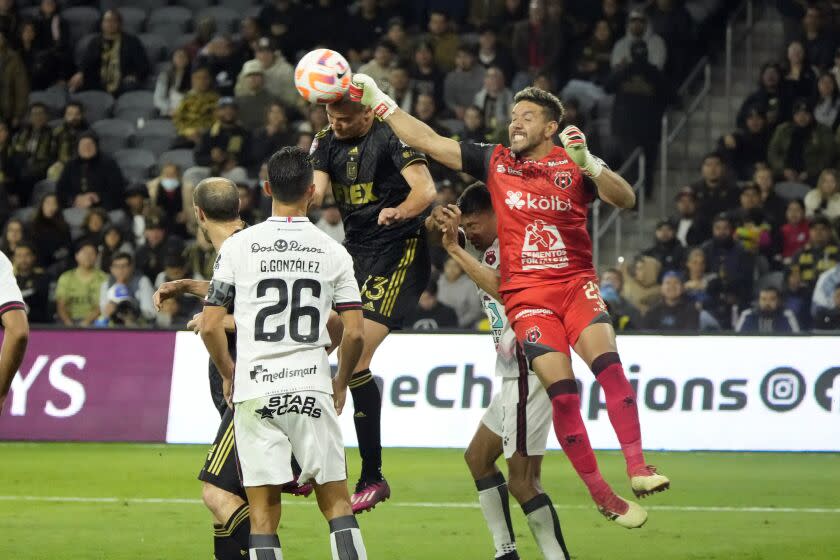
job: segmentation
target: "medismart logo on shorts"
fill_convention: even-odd
[[[512,210],[520,210],[524,208],[530,210],[538,210],[566,212],[572,210],[573,206],[570,200],[554,195],[548,197],[542,196],[535,196],[530,193],[526,193],[524,197],[522,192],[516,191],[508,191],[505,201],[506,205]]]
[[[317,373],[317,366],[313,366],[309,368],[292,369],[284,368],[277,372],[273,373],[260,365],[256,365],[249,373],[252,381],[257,382],[271,382],[286,379],[290,379],[298,377],[304,377],[309,375],[313,375]]]

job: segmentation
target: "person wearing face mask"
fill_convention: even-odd
[[[109,210],[117,209],[122,202],[124,186],[126,182],[119,167],[112,157],[99,151],[98,137],[92,132],[86,132],[80,135],[76,150],[76,156],[66,164],[57,183],[56,192],[62,207],[90,208],[96,206]]]
[[[600,293],[608,308],[615,331],[625,331],[638,329],[641,325],[641,314],[630,302],[623,297],[622,293],[624,282],[624,276],[622,272],[614,267],[604,271],[601,275],[599,285]]]
[[[185,188],[182,182],[180,169],[174,163],[165,163],[161,169],[160,175],[146,184],[148,191],[151,207],[157,207],[162,211],[164,223],[167,230],[181,237],[186,237],[188,224],[190,224],[189,216],[190,212],[184,211],[190,207],[191,199],[191,189]]]

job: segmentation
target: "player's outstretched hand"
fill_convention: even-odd
[[[567,126],[560,134],[560,139],[567,153],[574,163],[581,167],[585,174],[591,177],[598,177],[601,173],[604,167],[604,162],[590,153],[586,142],[586,138],[582,131],[575,126]]]
[[[158,312],[161,308],[161,304],[165,301],[182,295],[182,283],[175,281],[170,281],[162,284],[154,294],[153,299],[154,307]]]
[[[351,100],[358,102],[372,109],[377,116],[384,119],[390,116],[398,107],[397,103],[380,89],[373,78],[363,73],[357,73],[352,76],[349,92]]]
[[[203,315],[200,311],[199,313],[195,314],[191,320],[187,324],[187,328],[191,330],[196,334],[200,334],[201,330],[202,319]]]
[[[433,212],[433,216],[442,232],[442,245],[446,250],[459,244],[459,232],[461,212],[457,205],[450,204],[446,206],[437,206]]]
[[[334,404],[336,411],[336,415],[341,415],[343,409],[346,401],[346,396],[347,388],[346,384],[341,383],[336,380],[338,379],[332,379],[333,389],[333,396]]]
[[[391,225],[397,222],[404,220],[404,217],[401,211],[397,208],[385,208],[381,210],[378,219],[378,225]]]

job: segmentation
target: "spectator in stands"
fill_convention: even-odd
[[[276,51],[272,48],[270,39],[264,37],[257,42],[254,60],[249,62],[257,61],[262,67],[266,90],[273,96],[281,101],[289,109],[302,106],[302,98],[294,86],[294,69],[280,51]],[[236,85],[236,95],[243,95],[246,90],[245,76],[240,72]]]
[[[314,140],[314,136],[311,132],[302,131],[297,134],[295,144],[294,144],[302,150],[308,153],[310,151],[312,144]]]
[[[156,82],[153,100],[155,107],[163,117],[172,117],[190,89],[190,62],[187,52],[184,48],[179,48],[172,52],[170,66],[159,73]]]
[[[838,125],[840,125],[840,91],[838,91],[838,83],[834,75],[830,73],[823,73],[819,78],[817,82],[817,103],[814,109],[814,117],[817,122],[828,127],[834,131],[838,130]]]
[[[214,89],[222,96],[234,96],[235,79],[242,65],[242,61],[238,60],[235,55],[231,38],[227,35],[216,35],[200,52],[194,63],[194,67],[205,67],[209,70]]]
[[[184,328],[196,313],[201,312],[202,300],[187,294],[183,294],[162,302],[160,310],[155,316],[155,325],[159,328],[166,328],[175,327]],[[166,257],[165,268],[156,278],[154,284],[155,289],[159,288],[163,283],[190,278],[189,270],[186,261],[181,254],[173,254]]]
[[[345,236],[341,215],[335,202],[323,205],[320,219],[317,221],[316,226],[338,242],[343,243]]]
[[[823,313],[835,307],[835,302],[834,295],[840,284],[840,262],[833,267],[823,272],[819,277],[814,288],[811,309],[812,316],[816,319]]]
[[[217,119],[210,128],[203,135],[200,142],[195,150],[195,161],[198,167],[189,168],[184,174],[186,182],[194,185],[204,178],[211,175],[219,175],[227,177],[236,182],[244,181],[248,176],[243,166],[248,165],[247,158],[250,152],[250,133],[238,122],[238,108],[234,99],[229,97],[222,97],[217,104]]]
[[[429,14],[429,18],[427,28],[428,32],[426,39],[433,48],[435,62],[438,68],[445,72],[452,70],[455,65],[455,60],[460,41],[459,37],[452,29],[448,14],[442,10],[432,9]]]
[[[782,297],[784,308],[789,310],[793,313],[802,329],[807,329],[811,324],[810,305],[811,307],[811,291],[802,282],[798,269],[794,268],[789,268],[784,271],[784,279]]]
[[[755,169],[752,175],[752,181],[759,189],[761,196],[762,203],[762,208],[768,220],[775,228],[786,222],[787,201],[775,193],[775,182],[772,171],[764,162],[756,165]]]
[[[164,163],[161,168],[159,176],[146,183],[146,187],[149,197],[150,208],[156,208],[160,210],[165,229],[171,233],[184,238],[187,234],[187,225],[191,224],[192,204],[192,190],[184,186],[180,170],[176,164],[170,163]]]
[[[560,22],[548,22],[547,0],[534,0],[529,3],[528,20],[517,21],[513,26],[512,45],[513,58],[519,71],[527,76],[523,79],[528,83],[539,73],[545,71],[557,73],[562,67],[562,62],[567,49],[568,43],[571,39],[571,29]]]
[[[481,89],[481,84],[484,80],[485,71],[484,67],[476,63],[475,50],[471,45],[460,45],[455,60],[455,68],[447,74],[444,83],[444,98],[447,109],[459,119],[463,120],[466,108],[473,104],[476,96]]]
[[[492,133],[485,128],[482,112],[478,107],[472,105],[467,107],[464,113],[463,122],[464,126],[463,130],[463,134],[459,135],[458,140],[477,143],[490,143],[493,137]]]
[[[451,135],[451,131],[441,124],[437,117],[438,113],[434,98],[430,95],[426,94],[420,94],[417,97],[413,113],[417,118],[429,126],[439,134],[447,137]]]
[[[576,61],[572,73],[572,77],[603,86],[607,81],[611,73],[610,63],[614,40],[609,24],[606,20],[602,19],[595,23],[591,37],[580,46],[577,54],[574,59]]]
[[[264,4],[258,15],[259,26],[268,36],[272,43],[272,47],[283,52],[285,56],[290,57],[294,55],[300,46],[303,34],[301,14],[300,8],[294,3],[289,0],[274,0]]]
[[[685,249],[678,239],[676,238],[674,225],[669,220],[660,220],[656,227],[654,245],[643,251],[642,254],[654,258],[661,263],[660,275],[671,271],[679,271],[683,268],[685,259]]]
[[[830,69],[830,73],[834,76],[836,82],[840,85],[840,45],[835,52],[834,59],[834,66]]]
[[[101,286],[109,277],[96,267],[97,253],[98,249],[94,242],[87,240],[81,240],[76,248],[75,257],[77,267],[65,272],[59,277],[56,289],[56,298],[57,314],[61,323],[66,326],[90,326],[96,320],[100,313],[99,299]]]
[[[814,321],[814,328],[818,330],[840,330],[840,284],[834,290],[832,297],[832,307],[819,310]]]
[[[814,121],[811,107],[807,100],[801,99],[794,103],[792,121],[779,125],[774,132],[768,151],[768,162],[775,173],[784,177],[787,181],[813,184],[822,170],[832,165],[836,151],[834,139],[831,130],[827,127]]]
[[[88,130],[88,125],[84,117],[84,109],[80,102],[71,101],[64,108],[62,124],[53,129],[53,137],[52,142],[54,163],[48,171],[48,178],[55,181],[61,174],[64,167],[77,153],[77,146],[81,133]]]
[[[246,224],[256,224],[264,221],[269,214],[263,215],[260,209],[255,203],[256,197],[262,194],[262,189],[256,189],[245,183],[238,183],[237,186],[239,202],[239,209],[240,219]]]
[[[14,136],[12,152],[13,163],[17,169],[17,190],[13,194],[20,196],[22,202],[27,202],[34,186],[37,182],[46,178],[47,170],[53,161],[52,131],[48,124],[49,117],[47,106],[37,101],[30,106],[28,122]]]
[[[505,78],[500,69],[494,67],[486,70],[484,78],[484,86],[476,95],[473,104],[482,110],[484,126],[489,130],[498,131],[506,129],[510,119],[510,113],[513,103],[513,92],[505,86]]]
[[[234,54],[237,59],[243,61],[254,60],[256,51],[257,45],[261,37],[261,32],[258,21],[255,17],[247,16],[240,21],[239,28],[239,33],[234,42]]]
[[[101,25],[101,33],[96,35],[88,44],[82,57],[78,72],[71,77],[68,83],[70,91],[77,91],[82,89],[93,90],[103,90],[117,97],[123,92],[139,88],[143,85],[150,69],[149,61],[143,46],[136,36],[122,31],[122,17],[116,9],[110,9],[103,14]]]
[[[148,277],[140,273],[135,272],[134,260],[129,253],[119,253],[113,256],[110,271],[110,277],[101,284],[99,294],[100,320],[96,323],[111,326],[120,324],[119,314],[121,303],[130,301],[135,304],[143,317],[148,320],[153,320],[155,313],[153,298],[154,289]]]
[[[217,255],[212,245],[203,235],[196,236],[196,242],[189,245],[184,253],[190,269],[193,273],[196,279],[210,280],[213,276],[214,264]]]
[[[697,26],[682,1],[678,0],[656,0],[647,6],[646,12],[651,30],[663,39],[667,52],[667,60],[664,70],[669,77],[679,80],[689,72],[692,52]]]
[[[716,276],[707,270],[705,253],[702,248],[696,247],[688,252],[685,268],[685,279],[684,287],[686,297],[701,309],[708,299],[708,295],[707,291],[710,281]]]
[[[123,208],[128,217],[130,237],[131,243],[136,246],[140,246],[144,243],[145,221],[145,215],[147,208],[148,191],[146,186],[142,183],[129,184],[124,193]]]
[[[397,50],[397,60],[405,60],[410,58],[413,51],[413,47],[412,40],[406,32],[402,18],[397,16],[390,19],[387,24],[387,32],[385,38],[392,42],[395,46]]]
[[[251,170],[255,175],[262,163],[268,160],[272,154],[282,147],[296,144],[295,134],[289,127],[286,112],[282,104],[276,101],[269,105],[264,116],[264,125],[253,134],[253,140],[250,144],[251,152],[245,159],[250,162]]]
[[[410,113],[413,109],[417,93],[411,82],[409,72],[407,68],[398,65],[393,67],[390,71],[389,76],[389,84],[384,90],[397,104],[403,110]]]
[[[358,10],[348,18],[345,29],[349,31],[346,38],[350,48],[346,52],[349,63],[356,65],[362,60],[369,59],[372,54],[371,49],[376,43],[378,39],[384,35],[387,22],[387,15],[383,8],[379,7],[376,0],[360,0],[358,4]]]
[[[207,16],[198,20],[195,24],[195,32],[190,41],[185,44],[183,48],[187,51],[190,60],[195,60],[199,54],[209,43],[216,34],[217,28],[215,18]]]
[[[498,33],[497,28],[491,25],[485,25],[479,29],[479,37],[477,57],[478,63],[486,69],[494,66],[500,68],[505,76],[513,77],[515,70],[515,66],[512,54],[505,46],[499,43]]]
[[[438,298],[438,283],[431,281],[421,295],[417,307],[407,315],[404,325],[407,329],[420,330],[434,330],[458,327],[458,316],[453,308],[440,302]],[[473,293],[476,290],[473,285]]]
[[[701,179],[691,184],[698,204],[698,210],[701,216],[707,219],[736,207],[738,194],[736,186],[729,176],[723,160],[719,153],[712,152],[704,157],[701,169]]]
[[[6,223],[3,233],[3,237],[0,241],[0,250],[12,261],[14,252],[18,245],[24,242],[26,236],[26,227],[23,221],[17,218],[10,218]]]
[[[172,115],[172,119],[180,138],[175,143],[180,147],[187,147],[197,144],[206,130],[213,124],[215,107],[219,99],[219,94],[211,89],[212,84],[210,72],[207,68],[199,67],[192,72],[190,91],[185,95],[181,103]]]
[[[438,297],[440,302],[453,308],[458,316],[458,326],[462,328],[472,328],[483,317],[483,310],[474,285],[457,262],[449,258],[445,263],[443,273],[438,281]]]
[[[658,35],[648,26],[648,22],[644,12],[638,9],[632,9],[629,15],[626,35],[617,41],[613,49],[611,57],[611,65],[614,69],[625,64],[629,64],[632,60],[632,45],[641,39],[647,46],[647,52],[648,62],[659,69],[664,71],[667,53],[665,44],[662,38]]]
[[[734,229],[731,218],[727,214],[723,213],[717,216],[712,225],[712,238],[703,244],[707,264],[709,271],[715,274],[720,283],[720,293],[728,300],[740,306],[745,306],[751,298],[755,263],[754,257],[746,251],[733,239]]]
[[[397,48],[389,39],[382,39],[376,45],[373,58],[359,68],[358,72],[371,76],[376,81],[380,88],[387,87],[389,75],[390,70],[396,59],[397,53]]]
[[[71,245],[71,237],[70,228],[64,219],[56,194],[46,194],[41,199],[31,223],[30,232],[39,260],[39,265],[54,275],[66,269],[67,261],[69,257]]]
[[[677,212],[671,220],[675,227],[675,236],[684,247],[693,247],[701,244],[711,236],[710,226],[704,217],[698,213],[695,193],[691,187],[685,187],[680,190],[675,199]]]
[[[53,49],[59,53],[68,47],[70,38],[67,22],[62,18],[57,0],[41,0],[39,4],[39,8],[34,20],[36,28],[36,43],[39,49]]]
[[[89,208],[93,206],[100,206],[108,210],[114,210],[120,206],[125,180],[117,163],[108,155],[99,151],[98,137],[92,132],[84,132],[79,137],[75,157],[66,164],[57,183],[56,190],[61,207]]]
[[[239,109],[239,118],[243,126],[250,131],[255,130],[263,124],[267,110],[276,99],[266,90],[262,66],[258,61],[247,61],[244,66],[242,72],[246,81],[246,90],[235,98],[236,104]]]
[[[38,267],[36,255],[34,247],[28,243],[21,243],[16,248],[12,259],[15,277],[28,310],[28,318],[31,323],[52,323],[49,312],[49,279],[42,268]]]
[[[624,275],[620,270],[613,268],[608,268],[600,276],[599,288],[601,296],[607,306],[614,328],[619,331],[633,330],[641,327],[641,315],[637,309],[621,295],[624,288]]]
[[[99,251],[98,266],[103,271],[110,270],[112,259],[115,254],[122,252],[128,253],[133,255],[134,249],[130,241],[126,240],[123,229],[115,225],[109,225],[104,231]]]
[[[625,280],[623,291],[624,298],[643,314],[659,299],[660,288],[657,280],[660,275],[661,263],[652,257],[638,255],[631,264],[631,275],[624,268],[622,272]],[[625,268],[627,263],[625,260]]]
[[[109,220],[108,214],[102,208],[90,208],[84,218],[81,227],[81,233],[80,237],[85,238],[89,238],[100,244],[105,227]]]
[[[20,17],[16,3],[14,0],[0,0],[0,33],[3,33],[10,37],[16,36],[20,22]]]
[[[746,180],[751,178],[756,164],[766,160],[771,134],[768,124],[766,114],[761,106],[756,106],[749,109],[746,116],[744,129],[738,129],[722,137],[718,144],[718,151],[727,160],[727,164],[739,180]]]
[[[809,240],[809,233],[810,227],[808,222],[805,218],[805,210],[801,200],[795,199],[788,202],[786,212],[786,223],[782,225],[780,229],[781,245],[781,256],[784,261],[787,262],[806,246]]]
[[[810,62],[807,58],[803,45],[800,41],[795,40],[790,43],[787,48],[787,57],[785,69],[785,74],[781,86],[782,95],[786,96],[790,100],[795,100],[803,98],[807,99],[812,97],[816,83],[816,75]]]
[[[150,209],[146,215],[144,238],[144,244],[137,249],[136,256],[136,267],[138,271],[149,279],[155,279],[163,269],[166,256],[172,254],[181,254],[184,249],[184,244],[181,238],[169,234],[165,228],[162,213],[157,209]]]
[[[750,110],[756,107],[761,108],[767,114],[768,127],[772,129],[789,118],[789,99],[782,95],[781,85],[782,73],[781,68],[776,62],[763,64],[759,77],[758,89],[747,97],[742,104],[736,119],[736,126],[742,130],[746,128],[746,118]]]
[[[821,14],[819,9],[816,5],[812,5],[807,8],[804,16],[802,20],[802,30],[801,41],[803,45],[807,59],[820,69],[825,70],[831,67],[836,44],[830,33],[822,29],[822,23],[824,19]]]
[[[797,269],[800,275],[802,283],[812,292],[819,276],[840,262],[840,249],[837,244],[833,242],[830,221],[825,216],[816,216],[810,223],[808,244],[792,258],[790,266]]]
[[[643,328],[647,330],[666,331],[700,331],[700,313],[694,303],[689,300],[684,296],[682,279],[680,273],[673,271],[669,271],[664,275],[661,287],[661,301],[650,308],[645,314],[643,320]]]
[[[424,93],[432,95],[435,99],[437,106],[443,106],[443,87],[444,75],[436,65],[434,61],[433,50],[430,44],[426,42],[421,42],[416,47],[414,55],[414,63],[410,71],[410,77],[414,88],[417,94]]]
[[[771,256],[773,245],[770,225],[766,221],[760,208],[756,207],[749,209],[741,207],[736,215],[737,225],[734,235],[735,239],[749,254],[756,255]],[[747,185],[742,193],[742,197],[757,201],[759,197],[757,190],[752,185]],[[759,265],[764,266],[764,260]],[[755,192],[750,191],[754,188]]]
[[[15,193],[18,188],[16,179],[17,171],[13,156],[13,146],[11,134],[8,125],[4,122],[0,120],[0,198],[3,200],[0,203],[0,223],[2,223],[12,207],[18,206],[20,202],[19,198]],[[9,199],[14,195],[14,201]]]
[[[0,31],[0,119],[9,124],[12,129],[16,129],[23,119],[27,110],[30,87],[27,75],[27,71],[21,58],[9,43],[9,38],[15,36],[6,34]]]
[[[813,189],[806,194],[804,202],[807,217],[810,218],[817,214],[821,214],[832,220],[840,218],[840,178],[836,169],[831,168],[827,168],[820,173],[816,188]]]
[[[37,35],[38,31],[34,22],[30,20],[25,20],[20,27],[18,42],[18,52],[27,70],[31,89],[36,90],[47,89],[63,77],[62,61],[57,51],[52,48],[46,48],[42,46]]]
[[[778,289],[774,287],[765,287],[760,290],[757,308],[751,308],[742,312],[737,323],[735,330],[740,333],[796,333],[801,330],[794,314],[789,310],[782,307],[781,295]]]

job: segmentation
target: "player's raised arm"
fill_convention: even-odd
[[[440,135],[427,125],[399,108],[396,102],[380,90],[373,79],[364,74],[354,74],[350,91],[352,99],[372,108],[375,114],[390,126],[398,137],[409,146],[425,153],[445,166],[457,171],[462,170],[461,146],[457,141]]]
[[[163,283],[153,295],[153,302],[156,310],[160,312],[160,306],[164,301],[178,297],[184,294],[188,294],[202,299],[206,297],[209,288],[210,282],[208,281],[189,279],[182,279]]]
[[[633,189],[627,181],[615,172],[609,169],[601,159],[591,154],[586,143],[585,135],[575,126],[567,126],[560,134],[560,139],[569,156],[594,182],[597,188],[599,198],[612,205],[621,208],[631,208],[635,205],[636,199]]]

